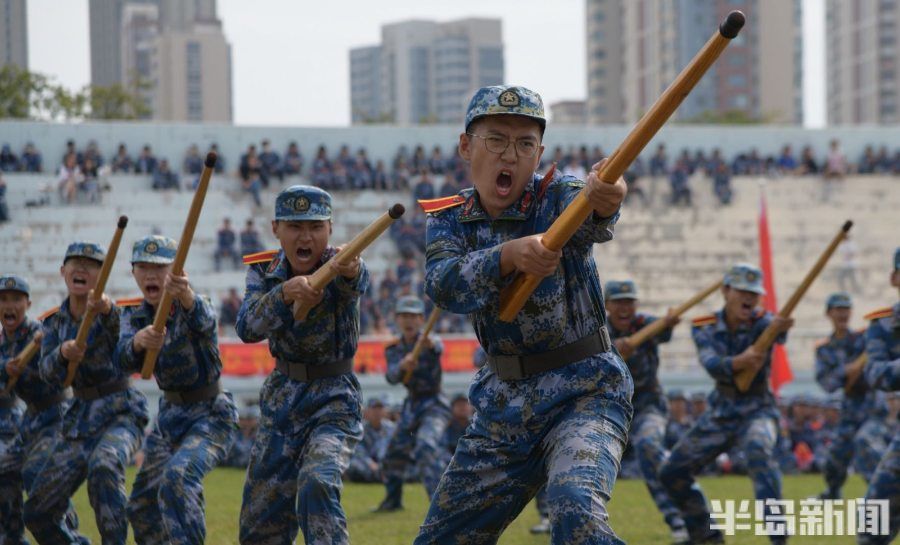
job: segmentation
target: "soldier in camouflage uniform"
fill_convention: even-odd
[[[865,351],[865,331],[851,331],[848,325],[850,320],[852,303],[849,294],[841,292],[830,295],[826,303],[826,314],[833,324],[834,332],[816,347],[816,379],[826,392],[844,391],[840,418],[835,435],[825,457],[824,476],[828,488],[820,497],[824,499],[839,499],[850,462],[854,460],[857,471],[868,483],[885,450],[890,433],[886,422],[887,404],[884,393],[869,388],[850,365]]]
[[[756,307],[765,291],[762,286],[762,274],[757,267],[746,264],[736,264],[725,274],[723,290],[725,307],[714,314],[694,319],[692,333],[701,362],[715,382],[715,390],[709,395],[709,407],[687,434],[677,443],[660,469],[659,478],[664,488],[682,514],[694,543],[722,543],[722,532],[710,528],[712,523],[706,499],[694,476],[721,453],[737,445],[746,452],[749,475],[753,481],[756,499],[781,498],[781,472],[773,455],[778,431],[778,412],[769,384],[771,350],[760,354],[751,345],[773,321],[779,333],[776,342],[783,343],[793,320],[775,316]],[[734,379],[737,372],[750,367],[758,371],[747,392],[738,391]],[[773,543],[785,543],[786,536],[774,535],[769,537]]]
[[[900,391],[900,303],[896,303],[891,307],[887,307],[866,315],[870,322],[866,334],[866,350],[868,361],[864,369],[865,380],[871,388],[893,392]],[[889,504],[889,535],[872,535],[860,534],[857,541],[861,545],[883,545],[891,542],[900,530],[900,435],[895,434],[870,481],[866,496],[866,500],[887,500]],[[900,248],[896,248],[894,256],[894,267],[891,278],[891,286],[900,290]]]
[[[353,482],[383,483],[381,463],[385,456],[388,446],[396,428],[396,424],[385,417],[385,406],[382,399],[376,397],[369,400],[364,415],[364,425],[363,438],[357,445],[351,458],[349,466],[345,474],[346,479]]]
[[[635,389],[632,401],[634,413],[629,440],[635,449],[641,472],[649,492],[671,531],[675,543],[687,543],[689,539],[684,521],[660,484],[657,476],[659,467],[667,455],[665,444],[668,406],[658,378],[659,358],[658,345],[671,340],[673,328],[680,320],[671,314],[662,318],[668,327],[655,337],[636,347],[628,343],[626,338],[660,318],[637,312],[638,291],[632,280],[607,282],[605,289],[607,314],[611,337],[618,351],[626,361],[634,381]]]
[[[61,271],[69,294],[60,307],[48,313],[42,322],[43,334],[40,375],[48,384],[58,386],[64,382],[69,360],[81,361],[74,379],[74,402],[65,415],[62,430],[63,439],[56,444],[29,489],[25,509],[26,525],[39,543],[77,543],[80,538],[66,523],[65,515],[69,499],[86,479],[89,498],[104,544],[125,544],[127,535],[125,467],[140,446],[148,419],[146,398],[132,386],[126,371],[116,363],[113,356],[120,329],[120,311],[105,294],[96,301],[89,299],[89,293],[96,284],[105,254],[103,247],[89,242],[75,242],[68,247]],[[83,350],[74,342],[81,319],[89,308],[97,313]]]
[[[464,133],[459,136],[459,153],[469,163],[474,186],[453,197],[421,202],[427,213],[426,291],[436,305],[453,313],[470,315],[479,340],[489,358],[476,374],[468,396],[476,412],[433,496],[431,506],[415,543],[493,543],[545,482],[550,513],[552,542],[559,544],[622,544],[609,525],[606,509],[631,421],[632,380],[626,366],[610,345],[601,288],[592,254],[594,244],[610,241],[626,190],[624,180],[604,184],[592,171],[586,182],[550,172],[543,178],[534,174],[541,157],[545,118],[540,96],[524,87],[496,86],[479,89],[468,106]],[[593,212],[561,251],[550,251],[541,242],[541,235],[582,190]],[[513,280],[514,273],[532,274],[544,279],[512,323],[499,321],[500,291]]]
[[[145,458],[134,484],[128,506],[128,516],[137,544],[203,544],[206,534],[202,480],[225,456],[233,439],[237,423],[237,410],[230,393],[223,391],[219,380],[222,366],[219,354],[216,313],[208,299],[195,294],[190,285],[186,272],[176,276],[171,270],[177,247],[176,241],[165,236],[151,235],[134,242],[131,261],[132,273],[144,297],[121,301],[121,323],[116,355],[119,366],[129,372],[140,372],[147,350],[159,351],[153,373],[162,392],[156,424],[144,447]],[[165,290],[172,296],[172,307],[163,332],[158,332],[151,326]]]
[[[332,211],[330,194],[312,186],[292,186],[280,192],[276,199],[273,232],[281,244],[281,250],[244,257],[249,267],[244,298],[235,329],[244,342],[268,341],[270,351],[276,361],[276,368],[268,377],[261,391],[261,421],[247,474],[240,520],[240,542],[248,545],[292,544],[300,525],[307,545],[347,543],[349,539],[344,512],[340,504],[341,476],[362,433],[360,384],[351,369],[359,338],[359,298],[366,290],[369,280],[367,269],[359,258],[340,266],[336,261],[323,265],[341,249],[329,246]],[[307,277],[321,266],[334,267],[338,276],[322,290],[313,290]],[[291,306],[295,301],[313,307],[303,321],[295,320]]]
[[[395,317],[400,336],[384,348],[387,365],[386,381],[391,384],[403,383],[408,393],[403,405],[399,422],[390,442],[382,464],[387,494],[376,510],[386,512],[402,509],[402,490],[404,475],[409,464],[416,464],[415,473],[422,479],[428,498],[432,496],[445,467],[445,461],[441,451],[441,441],[450,417],[449,403],[441,391],[442,373],[440,363],[443,347],[441,340],[431,335],[425,339],[417,361],[413,361],[411,352],[419,338],[424,322],[425,304],[416,296],[403,296],[396,302]]]
[[[5,391],[12,378],[16,379],[15,387],[8,396],[0,396],[0,433],[3,437],[0,441],[0,501],[0,543],[23,544],[22,535],[24,528],[22,495],[31,485],[45,457],[59,439],[63,416],[68,408],[71,391],[45,382],[40,378],[38,366],[40,359],[39,351],[30,361],[22,362],[15,358],[29,343],[42,326],[39,322],[27,318],[26,313],[30,307],[29,286],[25,279],[14,275],[0,276],[0,318],[3,328],[0,338],[0,362],[6,362],[0,368],[0,391]],[[27,409],[16,427],[9,427],[10,418],[19,414],[18,407],[7,409],[2,408],[14,403],[16,395],[25,402]],[[70,507],[66,515],[68,526],[74,531],[78,526],[74,508]]]

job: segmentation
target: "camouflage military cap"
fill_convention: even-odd
[[[69,245],[66,252],[64,260],[64,264],[68,259],[76,257],[83,257],[97,261],[102,263],[107,255],[104,247],[96,243],[79,241]]]
[[[724,279],[724,285],[739,290],[753,292],[764,296],[766,292],[762,284],[762,273],[759,268],[753,265],[744,263],[739,263],[731,267],[726,273]]]
[[[837,292],[832,294],[827,298],[826,305],[826,309],[839,308],[852,308],[852,303],[851,296],[846,292]]]
[[[30,287],[27,281],[23,278],[17,275],[8,274],[0,276],[0,291],[16,291],[21,292],[28,296],[30,293]]]
[[[667,396],[670,401],[679,400],[687,401],[687,397],[683,391],[679,389],[669,391]]]
[[[630,280],[625,280],[623,281],[611,281],[607,282],[604,292],[606,300],[638,299],[638,292],[635,283]]]
[[[134,243],[133,247],[131,264],[140,263],[167,264],[173,263],[177,248],[177,241],[168,237],[157,235],[151,235],[138,240]]]
[[[404,313],[411,314],[425,314],[425,306],[423,301],[419,298],[415,296],[404,296],[399,298],[395,306],[395,313],[398,314]]]
[[[539,94],[520,86],[489,86],[480,88],[473,96],[468,106],[465,121],[465,128],[468,129],[472,122],[482,117],[494,115],[517,115],[527,117],[536,120],[543,130],[547,124],[543,102]]]
[[[283,221],[323,221],[332,219],[332,199],[330,194],[323,190],[314,186],[294,185],[281,191],[276,198],[275,209],[275,219]]]

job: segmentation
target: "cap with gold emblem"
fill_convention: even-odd
[[[133,246],[131,264],[139,263],[170,264],[174,262],[177,249],[177,242],[171,238],[159,235],[150,235],[136,241]]]
[[[94,260],[101,263],[105,260],[106,254],[104,247],[96,243],[79,241],[69,245],[66,252],[64,260],[64,264],[68,259],[76,257],[83,257]]]
[[[547,124],[543,102],[539,94],[524,87],[518,86],[504,86],[484,86],[476,92],[468,106],[465,121],[465,127],[467,131],[472,122],[482,117],[494,115],[517,115],[531,118],[538,122],[543,130]]]
[[[24,293],[26,296],[30,294],[30,287],[27,281],[23,278],[17,275],[8,274],[0,276],[0,291],[18,291]]]
[[[330,194],[318,187],[302,185],[294,185],[281,191],[276,198],[275,211],[275,219],[283,221],[323,221],[332,219],[332,199]]]
[[[608,281],[604,290],[605,300],[613,300],[630,299],[634,300],[638,299],[638,294],[636,286],[634,282],[630,280],[626,280],[622,281]]]
[[[756,293],[764,296],[766,292],[762,284],[762,273],[759,268],[753,265],[745,263],[739,263],[732,266],[726,273],[724,279],[724,285],[734,289]]]

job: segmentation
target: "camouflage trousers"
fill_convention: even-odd
[[[686,525],[677,508],[669,497],[659,480],[658,475],[659,469],[667,455],[664,443],[667,421],[667,417],[659,411],[652,408],[648,408],[637,413],[633,420],[629,438],[635,448],[641,472],[648,490],[655,504],[664,517],[666,523],[671,529],[682,528]]]
[[[23,492],[33,484],[47,457],[59,439],[63,414],[68,405],[64,403],[45,409],[39,413],[27,412],[22,417],[18,435],[0,439],[0,545],[27,543],[22,537],[25,529]],[[70,503],[65,517],[67,526],[73,531],[77,531],[78,521],[74,508]],[[85,537],[81,543],[90,543]]]
[[[421,478],[429,499],[434,493],[446,465],[442,441],[450,416],[450,412],[445,400],[440,396],[432,396],[415,400],[409,398],[405,401],[399,422],[389,443],[382,465],[387,491],[387,501],[400,504],[402,495],[402,485],[408,464],[415,464],[417,474]]]
[[[95,514],[96,523],[104,544],[125,544],[127,536],[125,473],[126,465],[141,445],[143,434],[138,422],[140,418],[129,414],[119,416],[95,436],[61,439],[55,443],[29,489],[29,497],[25,504],[25,521],[29,530],[40,544],[68,544],[85,542],[73,527],[67,517],[70,499],[86,479],[89,500]]]
[[[555,372],[544,373],[516,381],[501,381],[487,367],[479,371],[469,395],[476,412],[433,496],[431,506],[414,544],[466,543],[470,545],[495,544],[502,532],[523,509],[542,485],[546,487],[552,543],[572,545],[599,544],[622,544],[609,525],[606,505],[616,478],[631,416],[630,398],[632,389],[630,375],[617,377],[601,370],[608,355],[600,355]]]
[[[900,435],[895,435],[871,478],[866,495],[866,500],[889,500],[889,535],[879,536],[863,534],[859,534],[857,539],[858,545],[886,545],[894,539],[900,529]]]
[[[709,510],[707,500],[694,476],[721,453],[726,452],[736,444],[746,452],[747,470],[753,482],[756,499],[781,499],[781,473],[773,455],[776,442],[777,422],[773,416],[766,414],[755,416],[713,417],[708,410],[673,448],[667,461],[660,467],[659,476],[661,484],[682,515],[692,539],[701,540],[706,537],[720,534],[719,530],[711,530],[712,521]],[[782,536],[773,536],[773,541],[778,541]]]
[[[0,545],[18,545],[27,543],[24,539],[23,500],[22,492],[23,486],[18,450],[18,435],[21,422],[21,412],[18,408],[0,409]]]
[[[292,544],[300,527],[307,545],[349,543],[346,518],[340,503],[342,486],[341,475],[347,467],[352,451],[362,436],[360,386],[355,376],[347,375],[308,382],[293,381],[275,369],[266,380],[261,393],[261,419],[256,441],[252,449],[244,490],[240,521],[240,543],[247,545],[261,545]]]
[[[162,398],[157,423],[146,442],[144,462],[135,480],[128,506],[128,518],[131,523],[136,543],[140,545],[165,543],[175,545],[204,543],[206,535],[203,488],[203,479],[225,456],[234,438],[236,427],[237,411],[229,393],[221,393],[216,399],[184,406],[173,405]]]
[[[846,480],[849,466],[853,462],[857,472],[869,483],[873,474],[886,449],[890,433],[886,422],[881,418],[864,418],[842,418],[839,423],[835,439],[829,447],[823,472],[828,489],[827,494],[833,498],[840,498],[842,486]]]

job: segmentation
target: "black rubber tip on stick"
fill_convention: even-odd
[[[842,227],[842,232],[846,233],[850,230],[853,224],[853,220],[847,220]]]
[[[405,212],[405,207],[399,203],[395,203],[388,211],[389,216],[393,219],[397,219],[402,216]]]
[[[729,13],[724,22],[719,26],[720,34],[725,38],[730,39],[734,39],[738,34],[744,25],[745,23],[745,15],[740,11],[735,10]]]
[[[119,217],[117,225],[118,229],[124,229],[127,225],[128,221],[128,217],[125,215],[123,215]]]
[[[216,152],[209,151],[207,155],[204,163],[207,168],[213,168],[217,160],[217,156]]]

